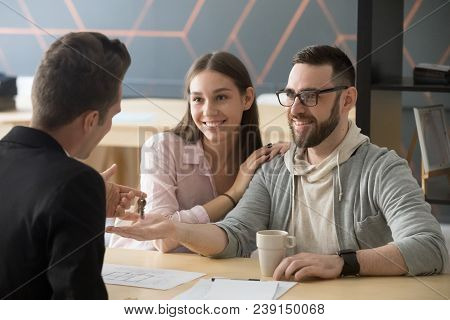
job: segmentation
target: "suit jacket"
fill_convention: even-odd
[[[39,130],[25,127],[14,127],[0,142],[0,234],[0,299],[107,299],[107,293],[101,275],[104,253],[105,197],[105,187],[102,177],[90,167],[68,156],[58,142],[49,135]]]

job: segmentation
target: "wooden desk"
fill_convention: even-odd
[[[421,277],[374,277],[344,278],[332,280],[313,280],[297,284],[280,298],[289,300],[306,299],[396,299],[450,299],[450,274]],[[212,259],[193,254],[163,254],[158,252],[108,248],[105,257],[105,263],[122,264],[152,268],[164,268],[206,273],[205,278],[220,276],[230,278],[258,278],[269,280],[271,279],[266,277],[259,277],[259,267],[256,259],[237,258],[229,259]],[[162,300],[170,299],[191,287],[198,280],[194,280],[170,290],[165,291],[112,285],[106,285],[110,299],[142,299],[151,300],[158,299]]]

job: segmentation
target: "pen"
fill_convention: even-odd
[[[212,283],[213,282],[217,279],[235,280],[246,281],[260,281],[260,279],[251,278],[247,279],[234,279],[218,278],[211,278]]]

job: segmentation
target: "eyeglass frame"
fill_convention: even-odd
[[[285,89],[276,91],[277,98],[280,105],[286,108],[289,108],[293,106],[295,102],[295,101],[297,97],[302,104],[303,105],[307,107],[316,107],[318,103],[318,99],[320,94],[338,91],[340,90],[344,90],[349,88],[349,86],[337,86],[335,87],[319,90],[307,90],[299,91],[299,92],[295,94],[292,104],[288,106],[282,104],[280,99],[279,94],[283,93],[287,93]],[[305,93],[315,93],[315,104],[311,106],[308,105],[304,103],[301,97],[301,95]]]

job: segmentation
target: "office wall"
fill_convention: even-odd
[[[70,31],[89,29],[97,30],[111,37],[119,37],[128,45],[134,61],[127,75],[126,82],[131,88],[125,88],[126,95],[136,96],[181,97],[184,74],[194,59],[206,52],[217,50],[228,50],[239,56],[247,65],[258,88],[258,92],[272,92],[284,85],[290,68],[291,57],[299,48],[316,43],[337,44],[355,61],[356,51],[357,0],[149,0],[98,0],[94,1],[78,0],[1,0],[0,5],[0,69],[10,74],[23,75],[32,75],[44,51],[54,39]],[[404,70],[406,75],[410,75],[413,65],[418,62],[449,63],[449,49],[450,29],[448,25],[450,4],[429,15],[437,8],[447,2],[443,0],[406,0],[405,5],[405,27],[410,29],[405,33]],[[429,103],[430,99],[420,96],[405,101]],[[443,98],[436,97],[437,103]]]
[[[291,57],[301,47],[317,43],[338,44],[355,60],[355,42],[357,1],[251,0],[136,0],[132,1],[114,0],[85,1],[81,0],[44,0],[40,1],[24,0],[6,0],[9,9],[0,3],[0,67],[9,73],[32,75],[42,53],[54,39],[70,30],[94,29],[113,37],[119,37],[128,45],[134,61],[127,75],[126,82],[132,88],[125,88],[125,95],[137,96],[182,97],[183,76],[193,60],[204,53],[216,50],[227,50],[239,56],[247,65],[260,92],[272,92],[284,85],[290,68]]]

